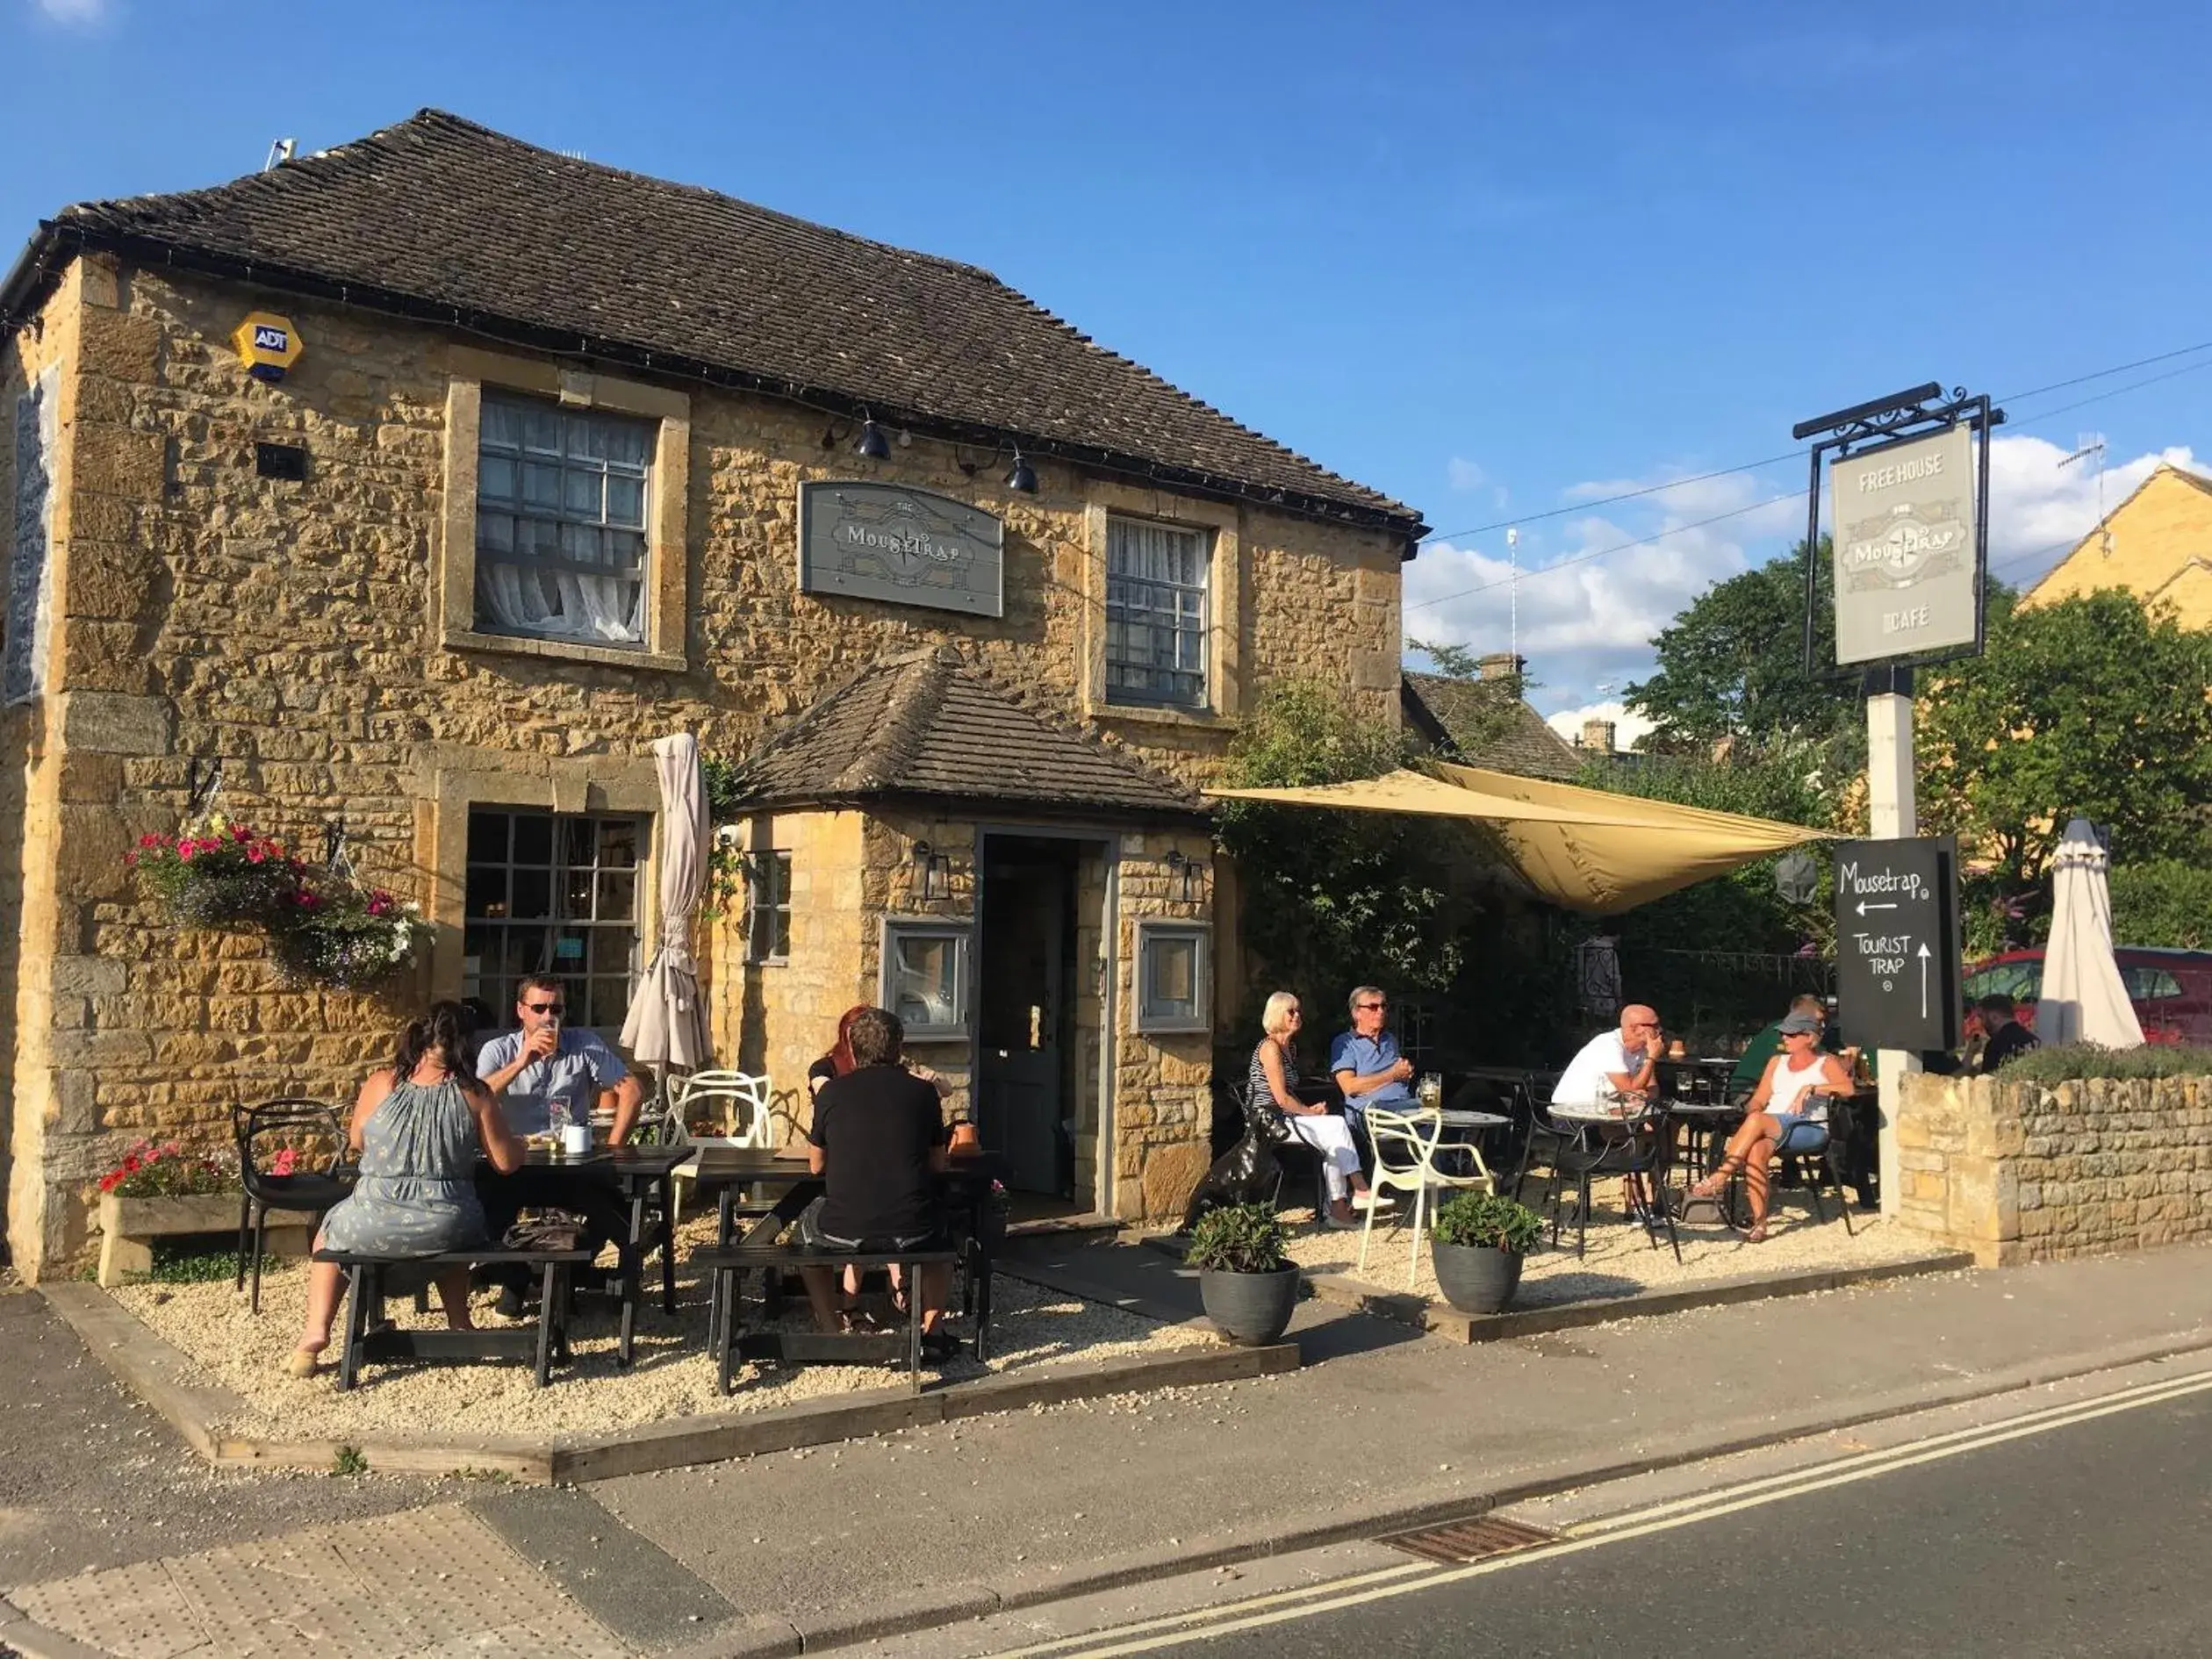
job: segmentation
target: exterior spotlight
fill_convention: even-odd
[[[889,458],[890,447],[880,427],[871,418],[864,421],[854,453],[872,459],[880,460]]]
[[[1038,492],[1038,482],[1033,469],[1016,448],[1013,464],[1005,479],[1005,485],[1019,492],[1034,495]]]

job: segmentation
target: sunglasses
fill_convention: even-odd
[[[1386,1003],[1377,1002],[1359,1003],[1356,1008],[1356,1011],[1383,1011],[1387,1007]]]
[[[531,1002],[524,1005],[530,1012],[540,1015],[565,1013],[565,1006],[564,1002]]]

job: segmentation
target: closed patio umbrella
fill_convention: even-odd
[[[695,737],[680,732],[654,742],[662,805],[659,944],[634,990],[620,1039],[636,1062],[660,1069],[698,1069],[708,1056],[707,1036],[690,940],[705,881],[707,827],[703,783]]]
[[[2089,1042],[2116,1049],[2142,1045],[2144,1038],[2114,955],[2106,855],[2087,820],[2071,819],[2053,860],[2054,906],[2036,1022],[2036,1033],[2043,1043]]]

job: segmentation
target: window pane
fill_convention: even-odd
[[[615,476],[607,478],[605,515],[608,523],[642,528],[643,521],[644,487],[643,479]]]
[[[508,853],[509,815],[505,813],[472,808],[470,815],[467,856],[470,862],[504,860]]]
[[[472,865],[467,873],[464,907],[468,916],[502,918],[507,914],[508,873],[503,865]]]
[[[1150,940],[1150,999],[1165,1012],[1171,1004],[1178,1012],[1196,1002],[1196,940],[1186,938],[1160,937]]]
[[[553,820],[549,815],[531,813],[514,815],[513,858],[514,864],[544,865],[551,863]]]
[[[601,515],[604,479],[596,472],[574,468],[565,473],[563,504],[567,513],[595,521]]]
[[[948,936],[893,935],[893,1009],[907,1024],[917,1026],[946,1026],[957,1024],[957,940]]]
[[[512,460],[504,456],[487,455],[479,459],[479,494],[482,499],[504,502],[514,499],[516,485],[516,466]]]
[[[561,898],[560,916],[565,920],[592,920],[593,878],[588,866],[580,870],[570,870],[562,873],[558,889]]]
[[[560,449],[558,413],[549,407],[533,402],[516,405],[520,414],[522,445],[527,450],[558,455]]]
[[[786,959],[790,955],[791,918],[790,910],[786,908],[772,911],[772,923],[771,943],[772,954],[779,959]]]
[[[561,822],[562,858],[565,864],[589,871],[592,866],[599,837],[599,828],[596,821],[585,817],[566,817]]]
[[[515,406],[504,400],[487,399],[482,404],[480,417],[480,442],[486,446],[494,444],[511,449],[519,445],[521,438],[521,416]]]
[[[561,470],[556,466],[527,463],[521,469],[522,500],[533,509],[557,509],[561,502]]]
[[[512,916],[517,919],[535,919],[549,916],[551,912],[552,883],[549,872],[517,867],[513,873],[510,903]]]
[[[600,838],[598,861],[602,867],[631,867],[638,862],[637,848],[640,826],[635,820],[600,820],[599,826]]]
[[[634,872],[603,872],[599,878],[598,918],[604,921],[633,919],[636,915],[636,876]]]

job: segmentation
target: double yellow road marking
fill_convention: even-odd
[[[2092,1420],[2212,1390],[2212,1374],[2198,1373],[2130,1387],[2085,1401],[2014,1415],[1997,1423],[1928,1436],[1892,1448],[1867,1452],[1573,1526],[1556,1540],[1454,1568],[1414,1562],[1217,1606],[1007,1650],[995,1659],[1117,1659],[1390,1599],[1684,1526]]]

